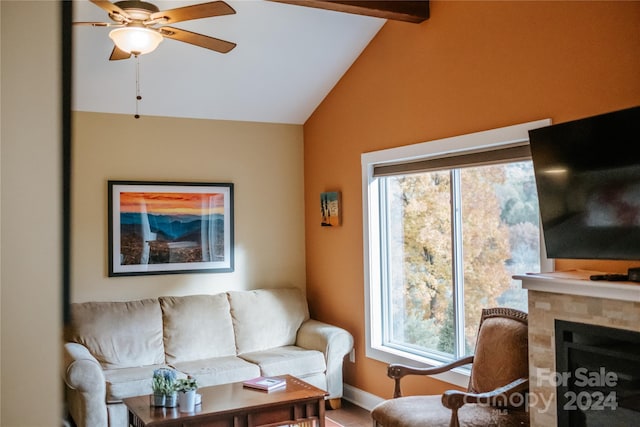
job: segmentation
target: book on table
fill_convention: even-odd
[[[243,384],[245,387],[257,389],[267,391],[269,391],[283,387],[286,385],[286,380],[282,378],[260,376],[259,377],[244,381]]]

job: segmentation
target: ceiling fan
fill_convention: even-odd
[[[117,27],[108,34],[114,42],[114,48],[110,56],[109,60],[119,60],[126,59],[153,51],[165,37],[226,54],[235,47],[235,43],[165,25],[184,21],[232,14],[236,13],[234,9],[223,1],[216,1],[198,4],[160,11],[158,7],[151,3],[137,0],[126,0],[113,3],[107,0],[89,0],[94,4],[107,12],[109,17],[114,22],[75,22],[74,25],[88,25],[96,27]]]

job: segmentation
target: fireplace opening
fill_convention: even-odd
[[[558,427],[587,427],[640,425],[640,333],[632,331],[560,320],[555,320],[556,352],[556,372],[554,377],[557,390]]]

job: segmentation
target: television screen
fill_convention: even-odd
[[[529,131],[530,144],[546,249],[548,258],[632,260],[640,259],[640,151],[640,106],[540,128]]]

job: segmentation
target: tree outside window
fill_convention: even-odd
[[[531,161],[409,174],[382,178],[380,199],[386,206],[381,210],[386,212],[383,228],[387,245],[383,248],[387,273],[383,277],[386,281],[388,312],[386,340],[391,346],[408,347],[437,359],[445,361],[473,353],[481,308],[497,306],[508,306],[527,311],[526,294],[511,277],[516,274],[539,270],[539,221],[534,177]],[[457,297],[463,304],[454,304]]]

